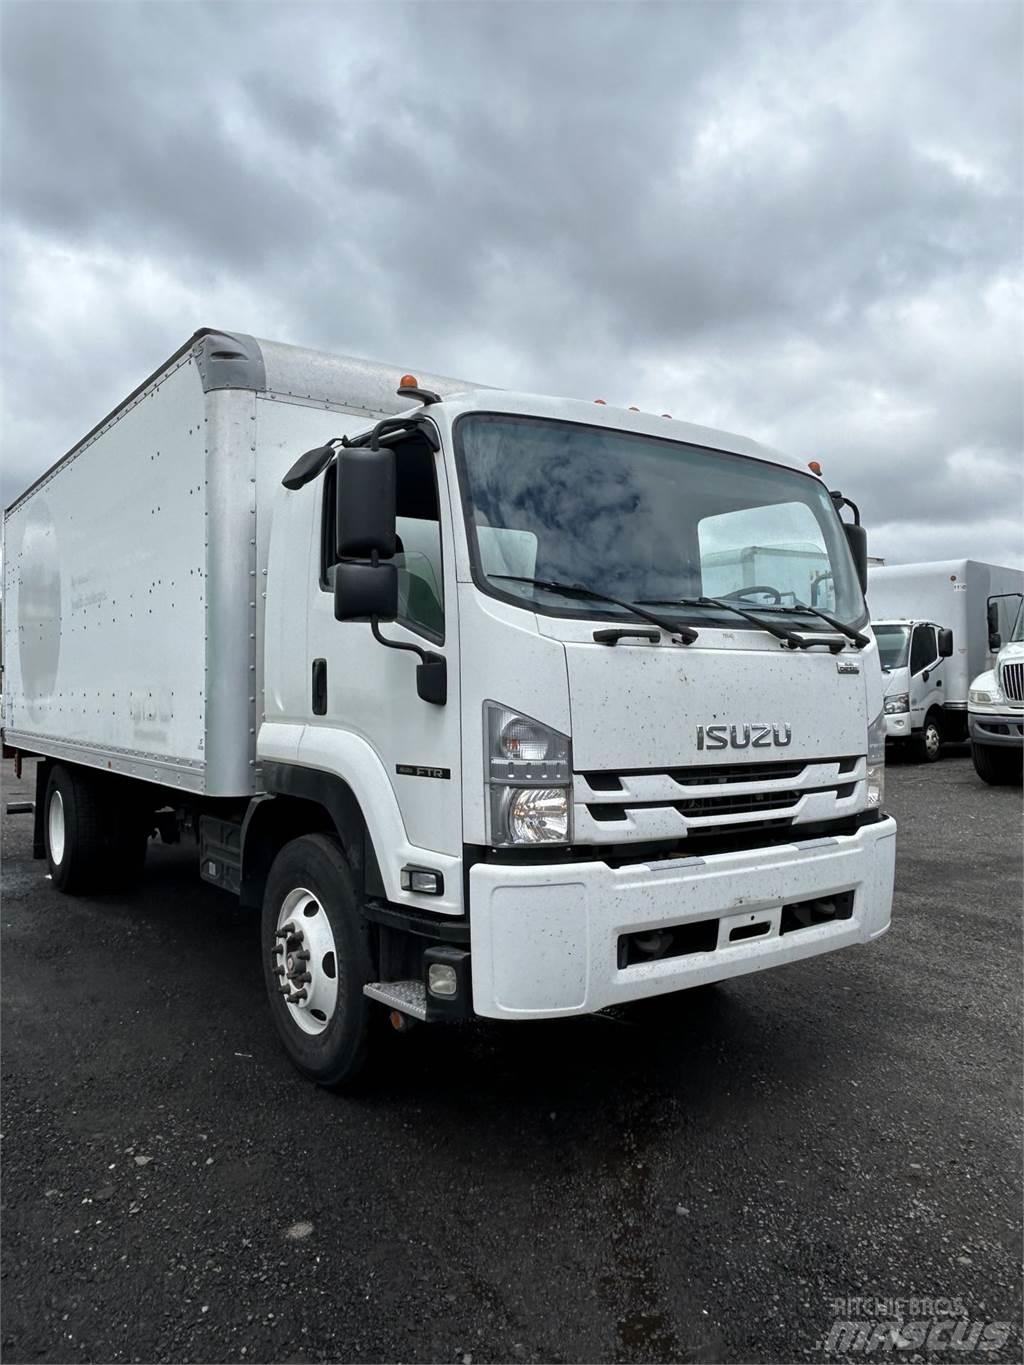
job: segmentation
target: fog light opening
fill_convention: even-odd
[[[441,963],[430,963],[428,970],[427,981],[428,991],[435,996],[449,998],[456,996],[458,989],[458,982],[456,970],[453,966]]]

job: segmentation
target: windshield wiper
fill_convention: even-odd
[[[644,610],[641,605],[625,601],[583,585],[504,574],[488,574],[488,578],[517,582],[574,597],[613,604],[628,611],[637,618],[648,621],[687,644],[693,643],[698,637],[699,632],[690,627],[672,623]]]
[[[787,613],[793,613],[804,612],[816,616],[854,642],[859,648],[863,648],[869,644],[869,638],[865,635],[832,615],[812,606],[798,602],[791,606],[774,606],[763,609]]]
[[[662,599],[642,599],[642,604],[691,607],[696,606],[708,606],[735,613],[748,621],[789,644],[791,648],[807,648],[813,643],[793,630],[765,620],[733,602],[704,596],[696,598]]]

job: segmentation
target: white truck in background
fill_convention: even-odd
[[[885,718],[887,742],[905,748],[921,761],[936,761],[945,742],[964,742],[968,737],[968,692],[973,678],[991,665],[990,634],[1000,626],[1008,633],[1024,582],[1024,572],[1012,568],[963,559],[912,564],[868,566],[867,597],[885,679]],[[989,626],[990,615],[997,627]]]
[[[988,616],[990,649],[997,651],[993,667],[973,679],[969,694],[969,721],[972,756],[977,774],[990,785],[1020,784],[1024,775],[1024,596],[1020,593],[1011,593],[990,602]],[[1006,606],[1012,607],[1015,602],[1016,614],[1007,639],[1002,632]]]
[[[838,515],[849,503],[798,462],[739,436],[605,405],[490,390],[233,334],[201,330],[19,498],[5,513],[5,746],[37,761],[34,846],[58,889],[73,894],[127,882],[140,873],[150,837],[196,839],[201,876],[262,913],[262,961],[274,1024],[293,1063],[322,1084],[345,1084],[364,1064],[375,1021],[575,1016],[872,941],[889,928],[896,826],[884,812],[882,676],[864,602],[866,533]],[[721,568],[753,546],[811,549],[822,585],[809,603],[804,556],[767,555],[760,585]]]

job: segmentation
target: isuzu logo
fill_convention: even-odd
[[[785,747],[791,743],[791,725],[787,723],[769,724],[718,725],[697,725],[697,750]]]

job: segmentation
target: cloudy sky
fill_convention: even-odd
[[[512,387],[632,404],[743,432],[824,464],[827,479],[861,501],[874,552],[894,561],[962,555],[1022,564],[1022,6],[1015,0],[946,0],[880,4],[775,0],[650,3],[201,3],[196,0],[2,0],[2,26],[3,482],[5,504],[201,325],[232,329]]]

